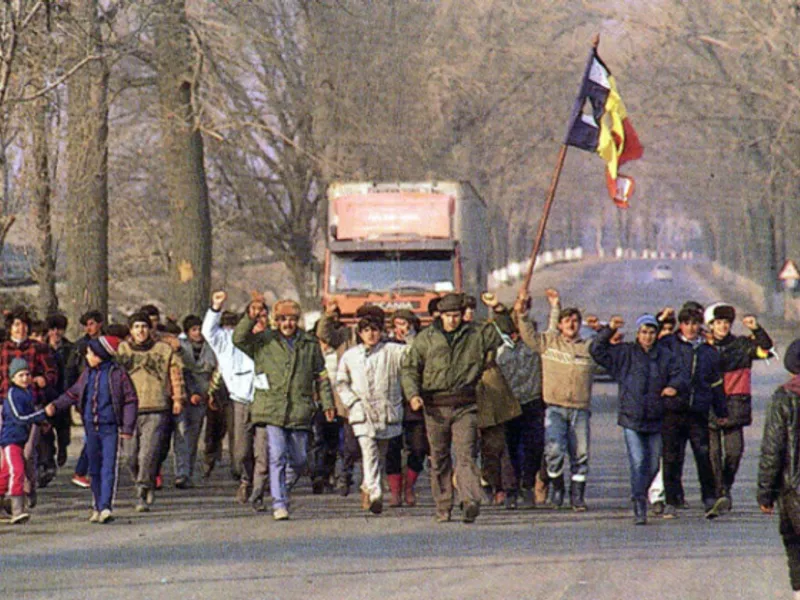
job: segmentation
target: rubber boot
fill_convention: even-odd
[[[587,506],[584,499],[585,489],[585,482],[572,481],[571,486],[571,501],[572,509],[577,512],[583,512],[587,510]]]
[[[402,505],[402,498],[403,478],[402,474],[399,473],[387,475],[387,478],[390,490],[390,496],[389,507],[398,507]]]
[[[563,505],[565,489],[563,476],[560,476],[550,481],[550,500],[549,504],[554,508],[559,508]]]
[[[410,468],[407,468],[405,474],[404,489],[405,487],[405,502],[407,506],[416,506],[415,485],[416,481],[419,475],[419,473]]]
[[[30,515],[25,511],[24,502],[24,496],[12,496],[11,501],[12,515],[10,521],[11,524],[19,524],[29,521]]]

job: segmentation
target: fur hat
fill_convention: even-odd
[[[449,293],[443,296],[438,304],[438,310],[440,313],[451,312],[462,312],[466,308],[463,294],[455,293]]]
[[[706,325],[710,325],[715,319],[724,319],[730,321],[732,324],[735,320],[736,314],[734,307],[728,304],[719,302],[709,306],[704,313],[704,321]]]
[[[22,371],[30,371],[28,364],[24,359],[17,357],[10,362],[9,368],[9,379],[13,379],[16,374]]]
[[[301,307],[296,301],[289,299],[283,299],[276,301],[272,308],[272,313],[275,318],[293,316],[299,318],[301,314]]]

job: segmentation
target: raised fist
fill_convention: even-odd
[[[547,299],[551,306],[555,306],[559,303],[560,297],[558,291],[552,288],[545,289],[545,295]]]
[[[742,318],[742,322],[745,327],[752,331],[756,330],[758,328],[758,324],[756,316],[751,314],[747,314]]]
[[[225,302],[227,298],[227,293],[223,290],[219,290],[212,293],[211,303],[214,310],[217,311],[222,307]]]

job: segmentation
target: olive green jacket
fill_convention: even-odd
[[[253,359],[255,366],[254,400],[251,406],[251,419],[253,423],[272,425],[292,429],[310,429],[313,416],[318,407],[314,397],[316,391],[323,410],[334,408],[333,399],[325,362],[319,343],[314,337],[298,329],[292,350],[278,331],[269,330],[256,334],[251,333],[255,322],[245,315],[240,321],[233,333],[233,344]]]
[[[403,362],[402,373],[402,387],[407,398],[421,396],[428,402],[434,394],[458,394],[475,395],[477,387],[486,364],[487,354],[502,345],[502,340],[494,327],[487,327],[465,322],[456,333],[451,346],[448,343],[440,321],[436,320],[432,325],[422,331],[415,337]]]

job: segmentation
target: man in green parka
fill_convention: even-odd
[[[444,296],[438,306],[441,316],[429,327],[416,336],[404,360],[402,372],[402,387],[412,410],[424,409],[426,428],[430,447],[432,491],[436,505],[436,520],[443,523],[450,520],[453,499],[451,443],[456,462],[455,470],[459,495],[464,505],[463,522],[472,524],[478,515],[482,493],[479,471],[476,464],[478,428],[477,388],[486,364],[487,355],[502,345],[502,340],[494,327],[481,327],[463,321],[465,306],[463,295],[452,293]]]
[[[234,330],[233,344],[253,359],[255,365],[254,398],[251,408],[251,421],[256,428],[254,445],[256,453],[265,451],[264,436],[269,447],[270,490],[273,500],[273,516],[276,521],[289,519],[289,502],[286,481],[287,461],[295,472],[302,471],[307,461],[308,438],[313,416],[318,407],[315,394],[328,421],[334,420],[335,412],[331,388],[320,346],[316,339],[298,328],[301,313],[299,304],[292,300],[280,300],[273,305],[273,316],[277,325],[276,330],[262,329],[246,313]]]

